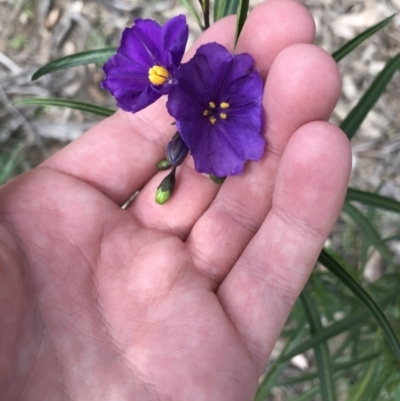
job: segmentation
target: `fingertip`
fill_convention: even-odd
[[[275,193],[273,199],[273,204],[280,209],[302,221],[307,226],[314,227],[316,231],[328,235],[341,210],[348,185],[351,169],[351,148],[348,139],[341,129],[331,123],[323,121],[313,121],[302,126],[292,136],[285,150],[277,176]]]
[[[271,67],[264,91],[264,102],[267,118],[267,132],[276,132],[274,138],[269,147],[270,151],[279,153],[284,148],[279,144],[286,139],[278,133],[294,130],[311,121],[320,120],[328,120],[339,98],[341,90],[341,78],[339,70],[332,57],[324,50],[314,45],[308,44],[295,44],[284,49],[276,58]]]
[[[211,25],[195,42],[191,47],[186,53],[184,57],[183,61],[186,62],[193,57],[197,49],[202,45],[206,43],[213,42],[217,42],[227,48],[232,53],[234,49],[234,41],[236,25],[236,16],[231,15],[224,18]]]
[[[296,1],[290,0],[270,0],[262,3],[253,9],[247,19],[240,36],[237,47],[237,53],[248,52],[255,58],[257,67],[263,77],[265,78],[275,57],[285,48],[296,43],[313,43],[315,38],[315,23],[313,18],[307,9],[301,4]]]

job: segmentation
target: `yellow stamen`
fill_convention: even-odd
[[[221,108],[224,109],[228,108],[229,107],[229,103],[225,102],[222,102],[220,105]]]
[[[227,118],[227,114],[225,113],[220,113],[220,117],[223,119],[226,119]]]
[[[204,110],[203,115],[206,116],[209,114],[209,110]]]
[[[209,107],[212,109],[214,109],[216,106],[214,102],[209,102]]]
[[[169,78],[169,75],[168,70],[161,66],[156,65],[149,69],[149,79],[152,84],[157,85],[161,85],[165,83]]]
[[[216,118],[214,117],[210,117],[210,122],[213,124],[215,124],[216,120]]]

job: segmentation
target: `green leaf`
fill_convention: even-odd
[[[323,342],[314,347],[314,349],[317,367],[317,371],[320,383],[320,392],[323,401],[336,401],[335,384],[333,374],[332,363],[327,343]],[[310,334],[312,335],[322,330],[322,326],[318,311],[314,302],[305,287],[300,296],[310,328]]]
[[[286,366],[287,360],[285,362],[281,362],[281,357],[279,357],[269,369],[267,373],[262,380],[259,385],[254,401],[264,401],[270,393],[272,389],[275,385],[277,379],[282,373]],[[302,317],[298,322],[296,327],[291,335],[288,340],[284,348],[281,353],[281,356],[290,351],[296,347],[302,338],[305,332],[306,327],[305,324],[305,319]]]
[[[78,53],[71,55],[52,61],[38,69],[33,75],[31,79],[32,81],[36,80],[42,76],[49,73],[60,70],[74,67],[82,65],[95,64],[103,64],[115,53],[116,49],[113,47],[108,47],[106,48]]]
[[[214,22],[226,16],[236,14],[239,6],[240,0],[215,0],[214,5]]]
[[[249,0],[240,0],[240,2],[237,11],[237,20],[235,37],[234,46],[235,44],[235,48],[242,29],[247,18],[249,7]]]
[[[381,241],[381,237],[375,229],[367,218],[355,207],[349,203],[345,201],[343,208],[343,212],[350,216],[370,242],[373,242],[375,247],[382,255],[391,267],[396,268],[390,251],[385,244]]]
[[[233,15],[237,13],[238,11],[240,0],[229,0],[225,9],[224,16]]]
[[[22,99],[14,102],[15,105],[20,106],[32,105],[39,106],[51,106],[68,108],[75,109],[106,117],[110,116],[116,112],[113,110],[98,106],[82,102],[73,101],[64,99],[44,98],[29,98],[27,99]]]
[[[361,358],[352,360],[342,363],[337,363],[333,364],[333,371],[337,372],[350,369],[356,366],[370,361],[378,357],[383,353],[380,352],[376,352]],[[279,386],[290,386],[294,384],[301,383],[307,381],[315,380],[318,376],[318,372],[305,373],[307,374],[300,375],[281,381],[276,384]]]
[[[19,143],[11,153],[8,158],[8,159],[4,161],[4,165],[1,166],[0,177],[0,185],[4,184],[11,176],[13,173],[19,161],[21,154],[21,152],[25,145],[24,143]],[[3,162],[3,160],[0,161]]]
[[[372,193],[366,192],[351,188],[349,188],[346,197],[346,201],[354,201],[362,203],[372,207],[379,208],[398,213],[400,213],[400,202],[397,201],[391,198]]]
[[[391,236],[384,238],[383,238],[379,241],[377,243],[382,243],[389,242],[395,240],[400,240],[400,233],[396,233],[398,234],[395,234]],[[376,243],[372,243],[370,243],[373,245]]]
[[[192,3],[191,0],[179,0],[179,1],[190,13],[195,19],[201,30],[204,30],[204,28],[201,22],[200,16],[199,16]]]
[[[378,75],[367,90],[354,108],[350,112],[340,125],[340,128],[345,132],[350,140],[355,134],[363,121],[383,92],[394,74],[400,66],[400,53],[390,60]]]
[[[337,62],[344,58],[348,54],[356,48],[369,37],[376,33],[388,24],[394,18],[395,14],[394,14],[389,17],[385,19],[373,26],[364,31],[348,42],[343,46],[332,54],[332,56],[335,60]]]
[[[319,257],[318,261],[331,271],[338,279],[350,289],[353,293],[366,307],[375,319],[375,320],[382,330],[393,351],[400,362],[400,344],[392,328],[383,311],[370,295],[363,288],[336,260],[332,251],[323,248]]]
[[[215,22],[221,19],[225,16],[225,12],[227,1],[228,0],[215,0],[214,5],[214,22]]]
[[[386,382],[393,370],[381,359],[377,361],[371,361],[367,370],[362,380],[360,380],[349,390],[347,401],[373,401],[380,400],[379,395],[385,382]]]
[[[288,360],[299,354],[303,353],[316,345],[344,332],[350,330],[358,325],[367,321],[371,316],[368,310],[365,309],[361,311],[353,314],[341,320],[326,327],[310,338],[302,343],[294,349],[284,355],[280,360],[283,362]],[[397,285],[392,291],[379,302],[379,306],[382,308],[390,304],[400,297],[400,285]]]

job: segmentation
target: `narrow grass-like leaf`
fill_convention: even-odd
[[[385,244],[381,242],[381,238],[377,231],[372,225],[368,219],[355,207],[349,203],[345,201],[343,208],[343,212],[347,214],[357,225],[370,242],[375,242],[375,247],[381,254],[389,264],[390,266],[395,267],[392,256],[390,251]]]
[[[350,389],[348,397],[348,401],[375,401],[379,399],[379,395],[385,382],[389,377],[391,372],[389,367],[382,360],[376,361],[371,362],[362,380],[359,381]]]
[[[395,234],[391,236],[384,238],[383,238],[379,241],[377,243],[384,243],[389,242],[395,240],[400,240],[400,233],[396,233],[398,234]],[[373,245],[376,243],[372,243],[370,243]]]
[[[335,60],[337,62],[344,58],[348,54],[360,45],[360,44],[383,28],[394,18],[395,14],[394,14],[389,17],[385,19],[373,26],[364,31],[348,42],[339,49],[332,54],[332,56]]]
[[[214,5],[214,23],[225,16],[225,12],[227,1],[228,0],[215,0]]]
[[[116,112],[110,109],[82,102],[68,100],[64,99],[46,98],[29,98],[27,99],[22,99],[14,102],[15,105],[20,106],[32,105],[39,106],[51,106],[68,108],[75,109],[106,117],[110,116]]]
[[[371,316],[370,312],[365,309],[342,319],[341,320],[326,327],[310,338],[302,343],[294,349],[286,353],[282,356],[281,361],[283,362],[288,360],[299,354],[303,353],[316,345],[344,332],[350,330],[358,325],[367,321]],[[379,306],[382,308],[390,304],[394,301],[400,298],[400,285],[398,285],[387,295],[379,302]]]
[[[357,190],[358,189],[349,188],[346,195],[346,201],[354,201],[359,202],[372,207],[379,208],[398,213],[400,214],[400,203],[394,199],[373,193]]]
[[[237,13],[240,1],[241,0],[229,0],[227,3],[224,14],[224,16],[232,15]]]
[[[191,0],[179,0],[179,1],[183,6],[187,8],[187,9],[190,13],[195,19],[201,30],[204,30],[204,28],[201,22],[200,16],[198,14],[193,5]]]
[[[362,241],[360,253],[359,264],[361,268],[361,269],[360,273],[363,274],[365,270],[370,253],[370,248],[371,242],[369,238],[367,236],[363,235],[362,237]],[[369,205],[367,212],[366,217],[369,222],[373,225],[376,209],[370,206]],[[352,270],[348,269],[346,270],[350,271]]]
[[[314,351],[316,360],[318,377],[320,384],[320,390],[322,401],[336,401],[335,385],[333,375],[332,363],[328,347],[327,342],[322,342],[314,347]],[[322,330],[322,326],[318,311],[313,300],[308,292],[306,287],[302,292],[300,298],[302,302],[304,309],[310,328],[310,334],[312,335]]]
[[[199,0],[202,9],[204,20],[204,29],[208,29],[210,26],[210,0]]]
[[[254,401],[263,401],[267,398],[270,393],[272,389],[276,384],[277,379],[282,373],[286,366],[287,361],[282,363],[279,357],[274,363],[268,370],[268,372],[262,380],[259,385]],[[281,353],[282,355],[288,352],[296,347],[304,335],[306,327],[304,317],[300,321],[299,319],[297,326],[289,338],[284,348]]]
[[[240,2],[237,11],[237,20],[235,38],[234,45],[236,48],[236,45],[242,29],[247,18],[249,7],[249,0],[240,0]]]
[[[4,184],[10,177],[13,173],[18,162],[21,154],[21,150],[23,149],[25,145],[24,143],[19,143],[16,147],[11,153],[8,158],[3,162],[5,163],[1,166],[0,177],[0,185]]]
[[[333,371],[337,372],[350,369],[356,366],[370,361],[380,356],[382,352],[377,352],[358,359],[354,359],[347,362],[341,363],[337,363],[333,364]],[[284,380],[277,383],[278,386],[290,386],[294,384],[301,383],[313,380],[318,378],[318,372],[311,372]]]
[[[388,61],[388,62],[381,72],[378,75],[356,105],[342,122],[340,128],[345,132],[349,139],[353,137],[368,113],[372,108],[383,92],[394,74],[400,67],[400,53]]]
[[[316,398],[312,398],[319,393],[319,386],[315,385],[317,386],[313,386],[305,391],[298,397],[294,398],[290,398],[289,401],[300,401],[313,400]],[[334,380],[336,380],[340,378],[342,374],[341,372],[336,372],[334,375]]]
[[[42,76],[59,70],[66,69],[82,65],[95,64],[103,64],[115,53],[116,49],[113,47],[108,47],[101,49],[95,50],[78,53],[54,60],[48,63],[37,70],[33,75],[31,79],[32,81],[36,80]]]
[[[338,348],[333,352],[332,357],[332,358],[336,359],[341,357],[346,349],[351,346],[352,343],[359,340],[359,336],[360,332],[359,327],[355,327],[348,332],[345,339],[342,342]]]
[[[391,326],[384,313],[377,303],[374,300],[363,288],[337,261],[329,250],[323,249],[321,252],[318,261],[327,268],[344,284],[350,289],[353,293],[366,307],[375,319],[382,330],[386,338],[397,358],[400,362],[400,344]]]

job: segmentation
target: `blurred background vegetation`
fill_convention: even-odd
[[[400,400],[400,112],[400,75],[396,73],[400,66],[400,36],[399,17],[384,22],[372,36],[364,32],[400,10],[400,0],[301,0],[315,18],[317,29],[316,43],[332,54],[339,49],[346,50],[345,58],[336,57],[343,76],[343,89],[341,98],[332,116],[332,122],[342,126],[352,142],[354,166],[346,204],[308,283],[293,311],[273,352],[265,373],[261,378],[256,400],[350,400]],[[190,45],[201,32],[194,17],[183,5],[191,0],[99,0],[95,1],[39,0],[0,0],[0,184],[36,166],[44,159],[79,136],[91,126],[102,119],[107,112],[103,110],[103,116],[68,107],[53,107],[45,104],[22,106],[16,101],[28,98],[50,98],[67,99],[114,109],[116,104],[107,92],[98,88],[103,76],[99,62],[53,72],[31,82],[32,75],[42,66],[53,60],[80,52],[117,46],[122,29],[138,17],[155,19],[162,23],[178,13],[187,14],[190,26]],[[367,38],[351,50],[348,44],[353,38]],[[198,15],[202,18],[198,0],[192,0]],[[251,0],[250,9],[262,1]],[[240,4],[235,0],[230,0],[229,4]]]

